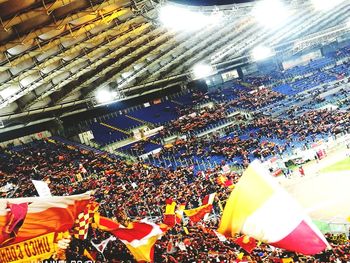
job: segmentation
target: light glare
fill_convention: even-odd
[[[264,46],[257,46],[259,47],[255,47],[252,52],[252,57],[254,61],[264,60],[265,59],[270,57],[274,55],[273,51],[269,48]]]
[[[344,1],[345,0],[311,0],[313,4],[315,9],[318,10],[323,11],[327,11],[331,9],[337,5]]]
[[[96,95],[96,99],[98,103],[105,103],[113,100],[113,94],[109,91],[104,89],[102,90],[97,91]]]
[[[280,0],[264,0],[257,2],[257,3],[254,8],[252,13],[255,19],[264,26],[268,28],[278,28],[283,26],[286,22],[289,16],[289,12],[288,11],[284,5]]]
[[[193,73],[196,79],[198,79],[206,77],[211,75],[215,72],[214,71],[212,67],[212,66],[205,64],[201,63],[196,65],[193,67]]]
[[[194,31],[212,25],[216,25],[220,22],[222,18],[222,13],[216,12],[210,15],[205,15],[199,12],[191,11],[185,8],[172,5],[166,5],[161,7],[159,14],[159,19],[165,27],[173,30],[180,31]]]

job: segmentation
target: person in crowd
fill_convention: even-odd
[[[299,166],[298,170],[302,178],[303,177],[305,176],[305,172],[303,167],[301,166]]]

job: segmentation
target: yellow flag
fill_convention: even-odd
[[[237,259],[242,260],[244,255],[244,252],[242,252],[237,255]]]
[[[189,232],[187,228],[188,227],[183,226],[183,228],[186,234],[189,234]]]

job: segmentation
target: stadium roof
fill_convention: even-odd
[[[207,15],[220,14],[221,19],[218,23],[190,31],[186,30],[182,31],[170,30],[161,24],[158,18],[159,11],[166,2],[144,0],[0,0],[0,120],[10,125],[11,119],[23,116],[34,116],[38,113],[51,112],[57,116],[75,111],[81,111],[96,104],[95,95],[96,90],[105,89],[112,91],[116,100],[183,82],[189,78],[189,73],[194,65],[204,61],[219,66],[228,61],[234,62],[238,58],[247,56],[254,46],[263,44],[277,49],[281,44],[290,43],[289,49],[285,45],[281,52],[295,52],[320,41],[333,41],[338,35],[345,34],[350,5],[350,1],[343,1],[328,11],[317,11],[309,1],[297,0],[287,1],[291,15],[285,25],[276,29],[267,28],[256,22],[252,14],[253,3],[247,3],[210,7],[191,7],[191,11],[200,12]],[[182,17],[178,15],[179,22]]]

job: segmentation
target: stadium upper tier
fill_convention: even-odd
[[[342,92],[335,94],[338,90],[336,85],[329,83],[345,81],[350,75],[349,46],[336,51],[331,58],[327,57],[311,61],[307,64],[289,69],[285,71],[273,72],[269,75],[261,76],[250,76],[243,81],[238,80],[228,81],[204,94],[204,92],[190,93],[194,91],[185,92],[166,98],[152,102],[148,105],[142,105],[127,110],[122,114],[111,114],[101,117],[90,126],[96,140],[99,144],[104,145],[123,140],[133,136],[132,130],[144,126],[155,127],[164,126],[165,135],[169,136],[173,134],[199,134],[208,129],[222,125],[228,122],[230,117],[235,111],[244,110],[255,112],[267,113],[273,109],[275,113],[279,112],[281,116],[292,108],[300,108],[299,111],[305,110],[307,106],[303,106],[309,100],[304,96],[308,96],[317,101],[311,106],[315,109],[332,104],[340,104],[347,99],[346,89]],[[262,89],[258,86],[263,84],[268,86]],[[302,95],[310,91],[310,95]],[[189,117],[192,113],[196,116]],[[346,108],[346,104],[342,106]]]
[[[248,76],[246,80],[257,85],[272,85],[274,90],[287,95],[293,95],[319,85],[327,83],[345,76],[349,76],[350,72],[349,66],[350,50],[350,45],[334,52],[327,57],[320,58],[315,60],[312,60],[308,63],[300,66],[296,66],[282,71],[274,71],[270,72],[266,75],[257,76]]]

